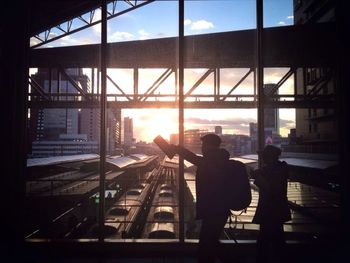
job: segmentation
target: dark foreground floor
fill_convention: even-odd
[[[151,243],[147,244],[133,243],[101,243],[67,242],[30,242],[17,249],[11,248],[7,252],[6,261],[4,257],[2,262],[21,262],[46,263],[48,262],[59,263],[127,263],[192,263],[196,262],[196,255],[197,243]],[[293,241],[288,243],[284,262],[303,263],[311,263],[315,262],[319,263],[338,262],[348,262],[350,248],[348,244],[332,243],[302,243]],[[246,241],[238,244],[228,243],[222,243],[222,252],[228,259],[224,262],[234,262],[251,263],[256,262],[255,253],[255,247],[256,245],[254,241],[248,242]],[[223,262],[218,260],[216,262]]]

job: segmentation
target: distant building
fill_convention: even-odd
[[[280,138],[279,131],[280,127],[279,122],[279,110],[276,108],[264,108],[264,137],[265,139],[264,144],[280,144]],[[250,135],[251,143],[250,142],[251,148],[251,152],[255,154],[258,149],[258,127],[257,123],[250,123],[249,126]],[[276,84],[264,84],[264,91],[265,95],[269,94],[273,95],[277,93]]]
[[[94,141],[68,140],[54,140],[50,141],[46,140],[40,141],[34,141],[32,144],[32,152],[31,157],[40,157],[61,156],[68,155],[85,154],[94,153],[98,154],[99,152],[98,142]]]
[[[269,127],[265,127],[264,132],[264,140],[265,138],[264,144],[266,145],[271,144],[276,145],[280,145],[282,141],[282,138],[279,133],[274,133],[276,125],[270,125]],[[257,123],[249,123],[249,134],[250,138],[251,152],[255,154],[258,149],[258,127]],[[276,116],[275,113],[270,112],[272,116]]]
[[[41,140],[57,140],[60,134],[75,134],[79,133],[79,109],[68,108],[64,109],[60,108],[49,109],[31,109],[29,122],[29,138],[30,142]],[[79,92],[71,82],[79,83],[80,87],[86,92],[90,92],[88,84],[89,80],[87,76],[83,74],[82,69],[74,68],[76,69],[65,69],[65,71],[69,77],[68,78],[54,70],[50,71],[46,69],[39,68],[37,73],[31,76],[33,80],[45,93],[66,94],[79,94]],[[74,100],[74,96],[68,96],[68,95],[55,98],[61,100],[70,101]],[[32,91],[35,95],[35,90]],[[34,101],[37,98],[33,98]]]
[[[101,128],[100,123],[101,117],[100,110],[95,108],[83,108],[80,113],[80,133],[86,134],[89,141],[95,141],[100,142],[100,130]],[[121,142],[121,131],[120,133],[121,125],[121,110],[117,109],[107,108],[107,122],[106,133],[107,144],[106,142],[107,148],[107,153],[112,154],[116,148],[120,148]]]
[[[215,134],[220,135],[222,135],[222,126],[215,126]]]
[[[133,119],[128,117],[125,117],[124,120],[124,145],[126,146],[130,146],[132,145],[134,141],[133,134]]]
[[[86,141],[93,142],[94,145],[99,145],[100,137],[100,110],[95,108],[85,108],[81,109],[71,108],[51,108],[47,109],[30,110],[29,127],[29,135],[30,143],[29,154],[34,141],[56,141],[55,145],[59,145],[61,138],[65,135],[69,137],[81,135],[86,137]],[[68,94],[70,95],[57,97],[57,99],[68,101],[76,100],[73,95],[78,95],[79,91],[75,88],[73,84],[78,85],[87,93],[91,92],[89,85],[89,78],[83,72],[81,68],[73,68],[65,69],[67,76],[60,74],[55,70],[50,71],[46,69],[39,68],[38,72],[31,76],[34,80],[46,94]],[[115,148],[120,145],[121,137],[120,129],[121,125],[121,109],[107,109],[107,154],[113,154]]]
[[[295,145],[297,142],[297,135],[295,127],[294,129],[290,129],[290,134],[289,132],[288,137],[289,141],[288,141],[290,145]]]
[[[251,152],[255,153],[257,151],[258,147],[258,133],[257,128],[258,130],[257,123],[249,123],[249,134],[251,141]]]
[[[202,143],[200,139],[204,135],[209,133],[208,130],[193,129],[189,129],[184,131],[184,146],[190,150],[196,153],[201,153],[201,147]]]
[[[232,153],[230,153],[234,156],[237,156],[249,154],[251,153],[251,140],[249,136],[245,135],[233,135],[232,140]]]
[[[264,111],[264,126],[265,132],[267,131],[271,131],[272,134],[279,134],[279,127],[280,129],[279,121],[279,110],[276,108],[265,108]],[[276,84],[264,84],[264,93],[267,94],[271,94],[271,92],[274,96],[277,92],[278,91],[274,92],[272,91],[276,88]]]
[[[179,144],[179,135],[177,134],[170,134],[170,143],[175,145]]]
[[[304,152],[307,146],[313,151],[317,149],[321,152],[336,152],[336,145],[338,130],[336,113],[334,109],[322,109],[311,108],[309,109],[296,109],[296,136],[299,142],[300,148]],[[335,90],[334,78],[332,70],[328,68],[301,68],[296,70],[296,85],[298,94],[327,95],[334,94]],[[294,16],[295,24],[317,23],[324,22],[335,22],[335,0],[329,0],[320,1],[314,0],[304,1],[296,0],[294,3]],[[297,145],[293,148],[297,151]]]

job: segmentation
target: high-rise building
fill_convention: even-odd
[[[278,109],[274,108],[265,108],[264,111],[264,131],[272,134],[279,134],[279,113]],[[264,93],[267,94],[271,94],[271,93],[276,86],[276,84],[264,84]],[[273,92],[274,95],[277,91],[274,94]]]
[[[30,142],[41,140],[58,140],[61,133],[62,134],[79,134],[79,110],[68,108],[64,109],[60,108],[51,108],[49,109],[32,109],[30,113],[29,126],[29,138]],[[56,70],[51,70],[39,68],[37,73],[31,76],[33,81],[47,94],[69,94],[69,95],[56,97],[59,100],[71,101],[75,98],[70,94],[79,94],[79,92],[71,82],[79,83],[80,87],[86,92],[89,92],[89,80],[87,76],[83,74],[82,69],[77,68],[65,69],[67,76],[61,74]],[[35,95],[35,90],[32,91]]]
[[[121,127],[122,129],[121,120],[121,109],[119,108],[109,108],[109,109],[113,114],[116,121],[115,126],[115,132],[114,130],[115,138],[115,147],[120,148],[121,144]]]
[[[75,108],[68,108],[64,109],[60,108],[31,110],[29,122],[30,140],[30,147],[34,141],[46,141],[52,144],[58,145],[62,137],[67,134],[69,138],[79,138],[82,136],[86,137],[86,141],[93,142],[98,146],[100,139],[100,110],[97,108],[84,108],[80,110]],[[89,79],[80,68],[70,68],[65,70],[66,76],[53,70],[41,69],[32,77],[37,84],[41,87],[45,93],[70,94],[58,97],[59,100],[71,101],[75,98],[69,95],[74,94],[79,94],[79,92],[74,86],[72,82],[78,83],[82,90],[88,93],[90,92],[89,83]],[[107,130],[106,139],[107,153],[113,154],[115,148],[119,146],[121,141],[121,109],[107,109]]]
[[[133,137],[133,119],[128,117],[125,117],[124,120],[124,145],[128,146],[132,145],[134,140]]]
[[[257,151],[258,147],[258,128],[257,123],[249,123],[249,134],[251,142],[251,152],[254,153]]]
[[[234,156],[238,156],[247,154],[251,153],[251,141],[250,136],[237,134],[238,135],[232,135],[231,144],[232,142],[231,153]]]
[[[95,141],[100,142],[100,118],[101,120],[100,111],[101,110],[94,108],[89,109],[87,108],[81,110],[80,115],[80,133],[88,135],[87,136],[88,141]],[[120,147],[121,141],[121,109],[108,108],[106,112],[107,116],[107,131],[106,129],[107,135],[106,137],[107,141],[107,152],[112,154],[115,148]]]
[[[336,117],[336,113],[334,109],[308,108],[310,109],[296,109],[296,136],[301,144],[306,144],[312,147],[316,145],[322,152],[336,151],[336,140],[338,132]],[[301,68],[296,70],[296,85],[298,94],[325,95],[334,94],[335,90],[334,78],[333,71],[329,68]],[[296,0],[294,3],[294,16],[295,24],[335,22],[335,1],[330,0],[320,1],[313,0],[305,1]],[[322,144],[325,147],[318,147]]]
[[[184,131],[184,146],[190,150],[196,153],[201,153],[201,147],[202,143],[200,139],[200,138],[206,134],[208,134],[208,130],[193,129],[189,129]]]

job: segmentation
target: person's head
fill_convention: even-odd
[[[263,150],[264,151],[258,152],[260,153],[263,160],[265,164],[270,164],[274,163],[278,161],[279,157],[281,154],[281,149],[275,146],[271,145],[267,145]]]
[[[203,155],[205,155],[210,152],[214,150],[219,149],[221,143],[221,139],[218,135],[210,133],[211,134],[207,134],[202,137],[201,136],[202,146],[202,151]]]

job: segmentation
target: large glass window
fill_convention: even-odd
[[[264,121],[265,143],[279,146],[282,150],[281,160],[289,164],[290,174],[288,188],[288,198],[292,213],[292,219],[284,224],[287,239],[308,240],[315,238],[322,242],[330,238],[335,241],[339,233],[340,212],[339,204],[340,200],[339,179],[335,171],[338,164],[338,154],[337,150],[338,140],[337,118],[335,99],[336,83],[335,85],[334,65],[329,59],[325,59],[326,50],[314,50],[322,42],[326,46],[328,45],[326,36],[335,18],[334,1],[278,1],[264,0],[264,59]],[[300,36],[295,41],[287,43],[281,40],[299,29]],[[277,54],[276,49],[285,50]],[[291,54],[296,54],[294,59]]]
[[[185,5],[185,59],[184,80],[184,102],[185,106],[184,121],[184,146],[191,151],[198,155],[203,155],[201,148],[202,142],[200,138],[209,133],[216,133],[222,139],[221,148],[225,149],[232,159],[238,159],[256,152],[257,142],[257,129],[253,135],[251,126],[256,127],[257,119],[257,98],[255,49],[256,15],[256,1],[187,1]],[[196,220],[197,188],[196,183],[201,180],[195,177],[201,175],[196,173],[196,167],[186,162],[185,169],[185,234],[187,239],[199,239],[201,220]],[[258,228],[250,223],[253,215],[250,207],[245,211],[238,211],[228,217],[220,239],[224,240],[245,239],[254,239]],[[206,184],[216,185],[219,175],[213,175],[212,180]],[[207,209],[209,211],[219,205],[209,201]]]
[[[178,77],[178,37],[178,3],[174,1],[156,1],[131,11],[108,21],[108,71],[107,94],[108,100],[107,111],[118,111],[121,125],[121,139],[118,147],[124,158],[131,158],[135,161],[124,169],[127,174],[123,176],[124,184],[119,194],[112,199],[106,208],[105,215],[105,226],[114,228],[115,233],[105,236],[112,239],[128,238],[147,239],[179,239],[179,203],[178,162],[168,159],[153,142],[154,138],[159,135],[169,142],[172,135],[178,134],[178,113],[177,109]],[[107,163],[117,161],[121,156],[111,156],[112,160],[106,159]],[[112,124],[112,118],[106,122]],[[109,5],[111,11],[114,5]]]
[[[181,144],[198,155],[202,154],[200,137],[211,132],[221,136],[222,145],[233,159],[243,162],[249,172],[263,165],[256,152],[271,143],[282,149],[281,160],[287,163],[290,170],[288,198],[293,218],[284,225],[289,239],[334,238],[339,232],[336,224],[339,220],[339,178],[335,172],[338,164],[338,129],[336,105],[336,71],[333,58],[326,52],[331,43],[334,18],[334,7],[330,1],[263,1],[263,14],[257,12],[257,0],[241,1],[184,1],[184,19],[179,18],[179,1],[110,1],[106,7],[106,20],[102,19],[102,7],[97,7],[31,37],[28,108],[26,192],[25,199],[25,238],[81,239],[87,238],[118,241],[132,239],[159,239],[174,240],[199,239],[200,221],[196,221],[196,167],[185,161],[182,172],[182,160],[176,156],[170,160],[152,141],[159,134],[171,144]],[[252,182],[253,201],[247,210],[235,213],[229,217],[221,239],[256,239],[259,227],[251,222],[257,206],[259,190]],[[183,37],[179,29],[180,25],[184,28]]]

